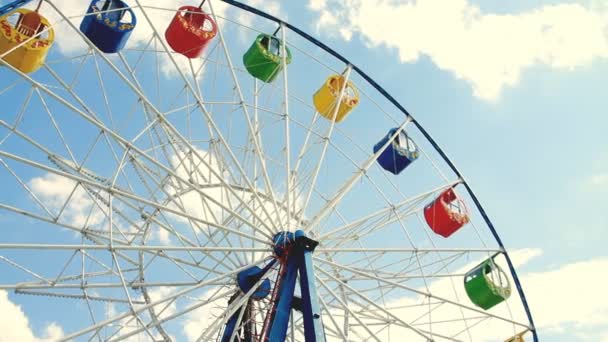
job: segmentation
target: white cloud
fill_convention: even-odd
[[[180,178],[189,180],[196,186],[209,185],[213,184],[215,187],[204,188],[198,192],[189,189],[185,190],[181,188],[182,185],[176,178],[173,183],[181,187],[167,186],[167,193],[174,195],[180,194],[176,198],[176,202],[183,208],[179,209],[177,203],[172,203],[171,207],[191,216],[204,220],[217,223],[222,221],[221,214],[221,207],[205,199],[201,194],[202,193],[228,207],[228,193],[220,183],[220,178],[215,175],[221,175],[223,179],[228,179],[228,174],[222,171],[222,166],[215,155],[203,150],[195,148],[195,152],[190,155],[180,152],[179,154],[171,156],[171,162],[172,168]],[[187,222],[187,218],[175,217],[182,222]]]
[[[162,229],[159,228],[153,232],[154,236],[153,234],[154,239],[155,239],[163,245],[170,245],[172,241],[170,237],[170,234],[168,230]]]
[[[223,311],[227,304],[226,298],[220,297],[211,302],[189,313],[184,320],[182,328],[184,334],[187,338],[188,341],[195,341],[200,337],[207,327],[213,324],[216,319],[222,315]],[[217,289],[210,289],[197,299],[204,301],[211,299],[216,293]]]
[[[523,278],[522,282],[535,317],[535,323],[541,329],[551,333],[560,334],[566,334],[571,331],[592,331],[595,337],[588,340],[598,340],[600,336],[608,337],[608,298],[605,294],[605,290],[608,286],[608,275],[605,271],[608,267],[608,257],[603,257],[564,265],[552,270],[527,274]]]
[[[192,189],[169,185],[165,190],[177,199],[169,205],[172,208],[193,217],[213,223],[220,223],[230,215],[224,208],[230,209],[253,221],[252,211],[270,226],[272,222],[268,218],[267,214],[276,219],[276,212],[273,202],[262,198],[252,204],[252,192],[233,189],[234,193],[230,193],[229,189],[220,182],[220,178],[229,184],[246,187],[246,184],[239,184],[239,172],[235,170],[230,171],[228,166],[222,163],[215,154],[204,150],[195,148],[196,153],[189,155],[181,153],[171,156],[170,160],[173,169],[180,178],[189,180],[195,186],[200,186],[200,190],[196,192]],[[285,221],[286,213],[283,207],[278,207],[279,216]],[[175,215],[170,215],[180,222],[188,222],[185,218]],[[303,198],[296,198],[295,208],[300,208]],[[299,223],[293,217],[290,226],[295,228]],[[217,201],[219,205],[212,202],[200,194],[201,193]],[[282,198],[285,194],[275,193],[276,198]],[[174,180],[173,185],[182,185],[178,180]],[[162,233],[158,233],[157,239],[163,239]],[[264,189],[256,189],[261,193]],[[262,206],[259,205],[261,200]],[[242,203],[246,204],[247,208]]]
[[[309,8],[313,9],[314,10],[321,10],[325,8],[327,6],[326,1],[327,0],[310,0],[309,3]]]
[[[158,287],[158,288],[150,290],[148,292],[151,302],[155,302],[168,297],[174,293],[174,289],[167,287]],[[170,305],[165,304],[159,305],[154,308],[157,316],[160,319],[173,315],[176,311],[177,307],[175,301],[169,301]]]
[[[87,222],[89,226],[98,224],[102,222],[104,218],[103,212],[96,206],[91,210],[94,203],[84,189],[80,186],[72,193],[76,184],[73,180],[67,178],[56,174],[48,173],[43,176],[34,178],[28,183],[34,193],[38,196],[43,203],[56,213],[63,207],[65,202],[69,199],[69,203],[62,214],[62,221],[66,221],[75,226],[82,226]]]
[[[608,174],[598,174],[591,176],[588,182],[589,185],[592,186],[604,186],[608,185]]]
[[[339,33],[347,41],[356,33],[360,35],[370,47],[385,46],[396,49],[402,62],[415,62],[423,55],[429,57],[439,68],[452,72],[457,77],[470,83],[476,96],[488,100],[496,100],[505,87],[517,84],[524,69],[538,64],[558,69],[570,69],[587,65],[596,59],[608,57],[608,9],[590,9],[578,4],[549,5],[516,14],[499,14],[483,13],[479,7],[466,0],[422,0],[414,1],[362,0],[330,1],[309,0],[309,7],[313,10],[319,12],[318,31]]]
[[[29,320],[21,308],[21,307],[11,302],[6,291],[0,290],[0,342],[12,342],[16,341],[23,342],[35,342],[54,341],[59,339],[64,335],[63,330],[55,323],[51,323],[46,326],[42,336],[36,337],[30,326]]]

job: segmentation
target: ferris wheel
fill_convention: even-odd
[[[209,0],[198,3],[142,0],[44,1],[20,0],[0,6],[0,220],[3,232],[0,242],[0,291],[9,291],[11,300],[39,321],[54,322],[65,331],[60,340],[105,341],[511,341],[537,340],[536,330],[512,260],[471,187],[428,132],[409,112],[361,69],[318,40],[277,17],[232,0]]]

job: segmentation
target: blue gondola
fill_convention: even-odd
[[[377,161],[382,168],[394,174],[398,174],[418,158],[419,154],[418,148],[411,138],[402,130],[389,146],[378,156]],[[397,132],[398,128],[392,128],[384,138],[374,145],[373,151],[376,153],[390,140],[393,135]]]
[[[89,39],[92,43],[105,53],[115,53],[119,51],[123,48],[136,25],[136,18],[134,13],[125,2],[118,0],[93,0],[88,8],[87,13],[80,25],[80,29]]]

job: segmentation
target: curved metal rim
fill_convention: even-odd
[[[223,2],[275,22],[284,26],[325,51],[346,64],[351,65],[353,69],[375,89],[387,99],[392,104],[398,108],[405,116],[410,118],[412,122],[440,155],[454,173],[459,177],[490,230],[501,249],[502,254],[504,255],[526,313],[530,325],[529,328],[533,336],[534,342],[538,342],[538,337],[529,306],[519,279],[516,273],[515,268],[509,255],[492,222],[471,187],[460,172],[446,154],[437,143],[417,120],[393,97],[381,86],[359,67],[343,56],[322,42],[289,23],[258,9],[234,0],[220,0]]]

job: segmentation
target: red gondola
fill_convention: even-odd
[[[217,26],[214,20],[199,7],[191,6],[182,6],[177,12],[165,33],[166,40],[173,50],[189,58],[196,58],[201,56],[204,50],[209,44],[213,38],[217,35]]]
[[[427,222],[431,229],[436,233],[444,237],[448,237],[469,222],[469,218],[465,203],[457,197],[453,189],[451,188],[442,193],[442,194],[424,208],[424,215]]]

